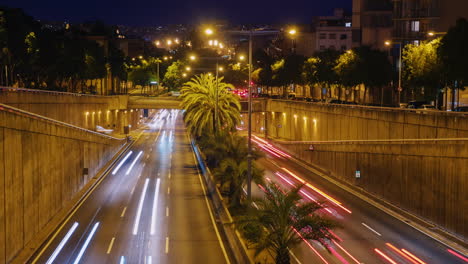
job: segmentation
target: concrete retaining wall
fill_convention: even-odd
[[[452,140],[410,140],[376,141],[308,142],[298,143],[279,141],[280,145],[301,160],[328,170],[331,175],[350,184],[358,186],[398,206],[416,214],[465,238],[468,238],[468,191],[468,139]],[[356,170],[360,171],[361,178],[356,178]],[[314,150],[309,150],[312,145]]]
[[[256,114],[254,129],[259,132],[261,127],[265,127],[265,115],[267,122],[266,128],[270,136],[289,140],[306,141],[353,140],[392,139],[414,139],[437,138],[468,138],[468,115],[457,113],[438,111],[428,111],[424,112],[412,110],[389,108],[379,108],[356,106],[348,106],[278,100],[268,100],[266,115]]]
[[[0,259],[0,263],[8,263],[54,216],[98,171],[104,164],[108,162],[124,143],[124,140],[114,138],[35,115],[0,104],[0,205]],[[88,174],[84,175],[84,168],[88,168]]]

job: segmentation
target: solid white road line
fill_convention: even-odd
[[[110,254],[111,250],[112,250],[113,244],[115,240],[115,238],[114,236],[111,240],[106,253],[109,254]]]
[[[115,175],[123,164],[129,157],[133,152],[134,151],[130,151],[118,165],[114,170],[113,169],[112,175]]]
[[[169,251],[169,237],[166,237],[165,251],[166,255]]]
[[[152,256],[148,256],[147,260],[147,264],[152,264]]]
[[[74,262],[72,263],[77,264],[80,262],[80,261],[89,244],[97,229],[99,225],[99,222],[97,222],[93,227],[85,242],[80,250],[78,255]]]
[[[62,249],[78,226],[79,224],[76,222],[74,222],[74,223],[70,229],[57,247],[47,261],[46,264],[50,264],[53,263],[53,262]]]
[[[127,207],[124,207],[124,208],[120,216],[120,217],[124,217]]]
[[[219,233],[218,228],[214,219],[214,216],[212,211],[208,200],[207,195],[203,181],[201,177],[200,171],[198,167],[199,166],[196,166],[197,168],[197,172],[199,177],[199,181],[202,188],[206,204],[209,212],[210,218],[212,222],[213,227],[214,227],[217,238],[225,258],[226,262],[226,263],[230,264],[231,263],[226,251],[226,250],[222,241]],[[198,162],[195,156],[194,150],[192,148],[192,155],[196,165],[199,165],[198,164]],[[189,142],[191,142],[188,136],[187,134],[187,138]]]
[[[381,234],[366,224],[364,223],[362,223],[362,225],[369,229],[371,231],[379,236],[381,236]]]
[[[139,222],[141,215],[142,208],[148,185],[149,181],[149,178],[146,178],[143,190],[139,203],[136,217],[133,230],[133,235],[136,235],[138,231]]]
[[[140,151],[136,158],[134,160],[131,164],[126,173],[126,175],[128,175],[132,169],[136,162],[143,153],[143,151]]]
[[[154,235],[156,231],[157,212],[158,206],[159,189],[160,185],[160,178],[157,178],[156,185],[155,193],[153,203],[152,213],[151,228],[151,235]]]
[[[289,249],[288,250],[289,252],[294,259],[297,263],[302,264],[302,263],[293,252]]]

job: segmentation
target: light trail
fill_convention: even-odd
[[[66,243],[78,226],[79,224],[76,222],[74,222],[74,223],[70,229],[57,247],[47,261],[46,264],[50,264],[52,263],[63,248]]]
[[[121,256],[120,260],[120,264],[125,264],[125,257],[123,256]]]
[[[319,189],[293,173],[287,169],[283,167],[280,169],[282,169],[288,173],[299,181],[304,184],[308,187],[312,189],[333,203],[347,212],[351,214],[353,212],[343,206],[342,206],[341,202],[338,201],[332,197],[328,195]]]
[[[158,200],[160,185],[160,178],[157,178],[156,185],[155,193],[153,202],[152,215],[151,226],[151,230],[150,234],[153,235],[155,234],[156,230],[157,214],[158,204]]]
[[[358,261],[355,257],[350,254],[347,250],[334,240],[332,238],[332,242],[337,246],[344,252],[354,261],[358,264],[360,264],[363,262]]]
[[[134,225],[133,231],[133,235],[136,235],[138,231],[139,222],[141,215],[142,208],[148,185],[149,181],[149,178],[146,178],[146,179],[143,190],[142,195],[141,195],[138,207],[136,219]]]
[[[97,229],[99,225],[99,222],[96,222],[91,231],[81,249],[77,257],[74,262],[74,264],[78,264],[80,261],[89,244]]]
[[[143,151],[140,151],[136,158],[134,160],[131,164],[127,171],[126,170],[126,175],[130,175],[129,174],[136,162],[140,157],[143,153]]]
[[[386,243],[387,246],[403,257],[409,261],[414,264],[419,264],[418,262],[414,260],[403,252],[391,244],[390,243]]]
[[[415,260],[420,264],[426,264],[426,263],[411,253],[405,249],[401,249],[403,252]]]
[[[130,151],[118,165],[114,170],[113,169],[112,175],[115,175],[123,164],[133,152],[134,151]]]
[[[378,249],[376,248],[375,247],[374,251],[390,263],[393,264],[399,264],[396,262],[385,254]]]
[[[467,258],[462,255],[458,253],[453,250],[449,249],[447,249],[448,252],[457,257],[468,263],[468,258]]]
[[[313,247],[307,240],[303,238],[303,237],[297,230],[293,228],[294,232],[302,239],[315,254],[326,264],[328,264],[328,263],[320,253],[314,248]]]

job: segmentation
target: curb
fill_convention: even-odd
[[[206,165],[202,157],[202,155],[192,138],[191,140],[191,145],[198,162],[198,166],[202,173],[210,200],[214,210],[217,220],[220,224],[222,232],[228,243],[236,263],[254,263],[247,252],[247,248],[240,235],[233,225],[233,219],[223,201],[223,199],[217,188],[210,170]]]

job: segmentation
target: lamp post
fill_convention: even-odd
[[[398,75],[398,105],[400,105],[401,97],[401,93],[402,89],[401,85],[402,79],[402,42],[396,42],[386,41],[383,43],[387,46],[389,46],[392,44],[399,44],[399,56]]]
[[[296,46],[295,37],[297,33],[297,30],[294,28],[290,28],[292,29],[289,29],[288,33],[291,37],[292,41],[292,53],[295,54],[296,52]]]

